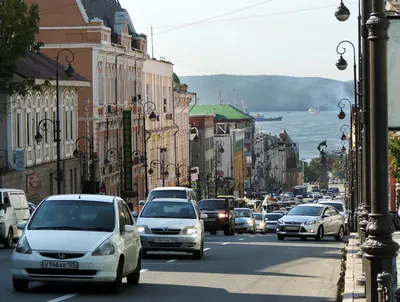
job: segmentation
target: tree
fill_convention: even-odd
[[[11,95],[16,94],[23,96],[27,95],[30,90],[38,91],[41,90],[41,85],[36,85],[34,79],[15,79],[16,65],[17,60],[25,55],[26,51],[32,50],[36,52],[43,43],[36,43],[35,38],[39,30],[39,20],[40,22],[38,7],[35,3],[28,8],[24,0],[0,0],[0,89],[0,93]]]
[[[396,182],[400,182],[400,138],[399,136],[391,135],[389,139],[389,156],[391,160],[391,172],[393,176],[396,180]]]
[[[305,163],[304,167],[304,171],[305,179],[307,182],[314,182],[318,181],[319,171],[319,158],[314,158],[309,162],[311,163]]]

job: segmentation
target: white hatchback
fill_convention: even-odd
[[[24,231],[14,250],[12,258],[12,266],[13,286],[16,291],[26,291],[31,281],[48,282],[103,282],[108,283],[110,291],[117,293],[120,289],[123,277],[127,277],[127,284],[135,285],[139,283],[141,266],[141,247],[140,236],[127,205],[121,198],[113,196],[95,195],[54,195],[43,200],[34,213],[29,222],[19,223],[18,228]]]

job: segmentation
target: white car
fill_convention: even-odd
[[[168,251],[192,253],[195,259],[202,259],[204,248],[204,220],[200,220],[208,218],[207,214],[200,214],[196,204],[189,200],[174,198],[156,198],[147,202],[138,217],[137,223],[143,249],[142,253],[144,257],[148,251]]]
[[[285,216],[278,220],[276,233],[277,233],[278,240],[284,240],[285,237],[299,237],[304,241],[308,237],[312,237],[319,242],[323,237],[330,236],[334,237],[338,241],[342,241],[344,236],[345,228],[345,224],[344,217],[332,206],[321,204],[302,204],[304,205],[299,205],[294,208]]]
[[[329,201],[319,201],[318,204],[322,204],[331,206],[333,207],[344,217],[345,221],[345,234],[347,235],[349,232],[349,215],[352,212],[346,209],[346,205],[340,200],[331,200]]]
[[[120,289],[123,277],[127,277],[127,284],[135,285],[139,283],[141,266],[141,250],[140,235],[135,225],[128,207],[125,202],[119,197],[101,195],[57,195],[51,196],[42,201],[29,221],[19,223],[18,228],[24,231],[15,248],[12,257],[12,266],[13,286],[16,291],[27,291],[30,281],[47,282],[101,282],[107,283],[111,292],[117,293]]]

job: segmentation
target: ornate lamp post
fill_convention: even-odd
[[[152,160],[150,163],[150,167],[148,171],[148,174],[152,175],[154,172],[153,168],[151,167],[156,167],[158,164],[160,167],[160,171],[162,179],[162,184],[164,188],[165,184],[165,180],[166,172],[164,169],[164,165],[162,161],[158,160]],[[168,173],[167,175],[169,175]]]
[[[123,160],[122,153],[116,148],[111,148],[107,150],[104,161],[104,164],[107,165],[111,164],[111,162],[108,157],[109,157],[112,159],[116,158],[120,163],[119,162],[120,172],[120,195],[123,196],[124,189],[123,184],[123,165],[122,158]]]
[[[176,174],[175,172],[177,179],[177,186],[181,185],[180,184],[180,177],[181,175],[180,170],[182,167],[186,167],[188,175],[187,174],[188,178],[189,186],[190,188],[191,180],[191,171],[190,166],[189,168],[186,164],[182,164],[177,167],[176,168]]]
[[[343,0],[341,0],[339,7],[337,8],[335,12],[335,16],[337,20],[343,22],[348,20],[350,16],[350,12],[348,8],[344,5]]]
[[[215,184],[215,197],[217,197],[218,193],[218,161],[219,153],[224,153],[225,149],[223,148],[224,144],[224,142],[220,140],[218,140],[214,142],[216,147],[215,150],[215,176],[214,174],[215,180],[214,178]]]
[[[59,86],[59,57],[62,52],[66,52],[70,53],[65,56],[65,60],[69,63],[64,72],[67,77],[74,77],[75,71],[71,64],[74,60],[74,53],[69,49],[62,49],[57,53],[56,58],[56,119],[55,121],[45,118],[40,121],[37,126],[37,133],[35,136],[35,140],[39,143],[43,140],[43,136],[40,134],[39,129],[47,131],[47,123],[49,122],[53,125],[54,141],[56,142],[57,162],[57,188],[58,194],[62,194],[62,183],[64,179],[64,174],[61,168],[61,136],[60,113]]]

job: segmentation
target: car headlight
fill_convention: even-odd
[[[247,224],[253,224],[253,220],[252,219],[248,219],[247,222]]]
[[[150,234],[151,232],[148,226],[146,225],[142,225],[138,226],[138,231],[142,234]]]
[[[97,256],[112,255],[115,253],[115,249],[114,245],[110,239],[108,239],[101,244],[100,244],[92,254],[93,256]]]
[[[220,218],[227,218],[228,216],[228,214],[224,213],[219,213],[218,216]]]
[[[199,229],[195,226],[188,226],[184,228],[183,228],[180,234],[183,235],[195,235],[199,233]]]
[[[15,250],[17,253],[26,254],[32,254],[32,251],[27,239],[25,235],[23,235],[18,241],[16,245]]]
[[[312,225],[318,222],[316,221],[318,220],[310,220],[305,222],[304,221],[304,225]]]

